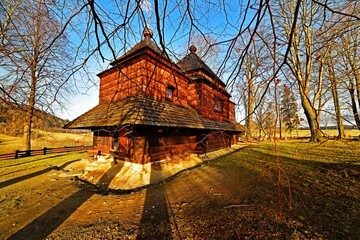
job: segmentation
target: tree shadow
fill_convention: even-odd
[[[22,165],[34,162],[42,161],[47,159],[60,157],[66,155],[64,154],[60,154],[58,155],[47,157],[38,158],[34,160],[26,161],[19,163],[8,165],[2,166],[5,167],[10,167]]]
[[[124,165],[124,162],[119,162],[118,160],[118,163],[114,166],[109,169],[99,180],[96,185],[102,190],[107,191],[108,191],[108,187],[109,187],[111,182],[121,170]]]
[[[166,195],[166,191],[163,184],[161,184],[156,186],[150,187],[146,190],[146,194],[142,216],[140,221],[136,239],[172,239],[171,223],[170,221],[169,208],[171,207],[169,203]],[[156,177],[152,168],[150,179],[150,183],[154,183],[156,178]]]
[[[86,201],[95,193],[85,189],[83,189],[78,191],[69,197],[53,207],[47,211],[20,230],[8,238],[10,240],[26,239],[31,240],[44,239],[53,231],[59,226],[73,213]]]
[[[38,171],[25,175],[11,179],[5,181],[0,183],[0,189],[11,185],[28,179],[44,174],[54,169],[52,168],[48,168]]]
[[[0,174],[1,177],[12,174],[25,171],[26,170],[28,169],[20,169],[22,170],[18,170],[11,172],[7,172],[3,174]]]
[[[57,228],[86,201],[96,192],[88,189],[81,189],[75,193],[58,204],[54,206],[38,217],[30,223],[7,239],[35,239],[44,239]],[[108,187],[115,176],[121,170],[122,166],[118,164],[110,169],[103,175],[99,181],[102,188]],[[32,174],[35,175],[39,175],[41,171]],[[52,169],[44,169],[43,172],[49,171]]]
[[[356,182],[359,180],[360,172],[360,167],[357,162],[352,163],[346,162],[325,162],[281,156],[280,155],[282,168],[288,177],[291,184],[291,190],[294,204],[292,210],[287,211],[287,216],[302,224],[302,227],[298,229],[306,234],[319,234],[323,237],[333,239],[357,239],[360,231],[358,220],[360,216],[358,194],[355,193],[357,188]],[[262,161],[260,164],[268,171],[267,165],[276,158],[275,154],[264,153],[256,149],[251,149],[251,153],[257,158],[252,160],[256,164]],[[285,183],[280,187],[284,190],[289,186]]]
[[[46,168],[42,170],[38,171],[25,175],[21,176],[11,179],[5,181],[0,183],[0,189],[11,185],[28,179],[44,174],[53,170],[59,170],[76,161],[81,160],[79,159],[71,161],[70,161],[58,167],[55,166]]]

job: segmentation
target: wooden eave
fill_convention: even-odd
[[[198,114],[195,110],[190,107],[187,107],[176,105],[170,102],[161,101],[145,95],[138,95],[122,99],[113,103],[102,103],[77,118],[64,126],[65,128],[74,129],[95,129],[101,127],[126,126],[133,125],[138,125],[160,127],[172,127],[179,128],[200,129],[239,132],[244,131],[238,128],[235,122],[223,121],[218,121],[207,119]]]
[[[203,73],[204,75],[208,77],[209,79],[205,79],[210,83],[212,82],[209,80],[210,79],[214,80],[215,82],[219,84],[223,87],[225,88],[226,86],[226,84],[222,81],[215,75],[211,75],[213,74],[207,72],[205,69],[201,68],[195,68],[197,69],[193,69],[186,72],[185,74],[191,74],[199,72]],[[193,75],[196,76],[200,76],[203,78],[201,75]]]

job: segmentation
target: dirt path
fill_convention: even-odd
[[[77,181],[73,178],[63,178],[59,177],[60,170],[52,167],[36,167],[26,168],[14,171],[14,167],[2,170],[0,177],[0,214],[0,238],[19,239],[128,239],[160,239],[201,239],[204,235],[221,237],[225,231],[227,236],[240,237],[239,229],[230,229],[226,222],[216,224],[216,221],[234,221],[233,214],[240,209],[248,214],[254,212],[262,203],[249,202],[250,194],[248,184],[251,179],[246,172],[230,178],[228,173],[214,167],[203,165],[195,169],[184,172],[174,180],[163,184],[129,194],[107,195],[99,194],[94,188]],[[222,217],[216,217],[219,213]],[[230,217],[224,218],[225,214]]]

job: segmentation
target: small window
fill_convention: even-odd
[[[218,112],[222,112],[223,110],[223,104],[222,100],[218,99],[215,98],[214,111]]]
[[[173,100],[174,90],[175,88],[171,86],[168,86],[166,90],[166,98],[167,100],[171,100],[171,101]]]
[[[112,150],[117,151],[119,148],[119,136],[118,132],[115,132],[113,136],[113,139]]]

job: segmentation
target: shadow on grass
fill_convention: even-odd
[[[287,212],[288,216],[302,224],[302,227],[296,230],[309,235],[309,239],[318,236],[331,239],[355,239],[359,236],[360,230],[360,225],[357,223],[360,218],[360,204],[357,191],[360,171],[360,167],[357,163],[339,162],[324,162],[311,160],[306,160],[307,153],[301,153],[304,159],[299,159],[288,157],[280,156],[281,166],[290,179],[293,196],[294,204],[293,210]],[[246,150],[248,155],[244,154],[243,156],[249,156],[250,151],[252,159],[247,159],[244,157],[243,161],[251,162],[255,165],[259,165],[264,167],[269,164],[273,164],[272,170],[276,176],[276,158],[275,153],[265,153],[255,147]],[[287,184],[285,182],[282,188],[286,188]],[[241,155],[238,156],[241,160]]]
[[[16,173],[25,171],[28,169],[20,169],[22,170],[17,170],[12,172],[8,172],[3,174],[0,174],[0,176],[4,176]]]
[[[165,189],[163,184],[152,187],[150,187],[146,190],[146,194],[142,216],[139,225],[139,227],[136,239],[172,239],[171,226],[170,218],[169,213],[170,204],[168,202]],[[150,183],[154,183],[156,178],[153,169],[152,170],[150,178]]]
[[[344,172],[353,172],[352,176],[353,175],[359,179],[360,168],[359,161],[355,156],[353,161],[345,161],[338,159],[341,157],[336,155],[332,156],[330,152],[320,153],[315,154],[311,152],[311,157],[315,156],[319,159],[318,161],[306,159],[307,153],[300,153],[305,157],[302,159],[292,158],[290,157],[280,156],[280,161],[286,164],[290,167],[300,167],[298,168],[307,167],[305,169],[318,171],[325,174],[331,171]],[[259,151],[255,148],[251,150],[256,157],[260,160],[274,159],[274,163],[276,158],[275,151],[273,154],[269,154]],[[326,159],[322,158],[323,154],[327,154]],[[325,162],[332,160],[332,157],[334,160],[330,162]]]
[[[95,191],[87,189],[81,189],[75,193],[58,204],[54,206],[38,217],[26,226],[8,238],[9,239],[44,239],[50,234],[57,228],[85,202],[92,196],[95,194]],[[117,173],[121,170],[122,166],[115,166],[108,171],[103,175],[99,181],[102,185],[102,187],[108,187],[110,183]],[[51,170],[52,169],[43,169],[44,172]],[[70,162],[61,166],[60,168],[64,167],[64,165],[70,164]]]
[[[42,170],[38,171],[25,175],[21,176],[11,179],[5,181],[0,183],[0,189],[25,180],[38,176],[44,174],[53,170],[59,170],[76,161],[80,160],[81,159],[77,159],[68,162],[58,167],[54,166],[55,167],[49,167]]]
[[[173,219],[173,213],[171,207],[171,205],[168,200],[167,193],[165,187],[165,182],[171,181],[178,177],[186,171],[190,171],[194,169],[199,168],[204,164],[206,164],[209,162],[204,162],[201,164],[199,164],[193,167],[179,172],[171,177],[167,179],[163,183],[152,185],[157,179],[161,178],[161,171],[154,171],[155,166],[153,166],[151,170],[150,181],[151,186],[147,188],[142,216],[140,221],[136,239],[173,239],[173,235],[177,235],[180,240],[179,230],[176,223]],[[224,154],[222,157],[228,156],[241,150],[241,148],[230,153]]]
[[[34,220],[26,226],[8,238],[12,240],[25,239],[31,240],[44,239],[53,231],[59,226],[73,213],[86,201],[95,193],[87,190],[80,190],[50,209]]]
[[[60,155],[51,156],[47,156],[42,158],[38,158],[34,160],[28,161],[23,162],[14,164],[2,166],[3,167],[10,167],[22,165],[30,163],[35,162],[41,161],[53,158],[61,157],[67,154],[58,154]],[[20,158],[16,160],[14,161],[23,161],[24,158]],[[4,160],[2,161],[6,161],[8,160]]]

